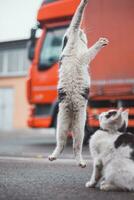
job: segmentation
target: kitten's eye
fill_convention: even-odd
[[[117,113],[117,111],[113,111],[109,112],[107,115],[106,113],[106,117],[107,119],[111,117],[111,116],[115,116]]]

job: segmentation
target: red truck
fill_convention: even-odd
[[[99,37],[107,37],[111,43],[100,53],[92,63],[90,67],[91,83],[91,90],[89,98],[88,111],[89,118],[87,122],[89,126],[94,128],[98,126],[98,121],[95,116],[108,109],[122,107],[130,109],[129,116],[129,127],[134,128],[134,38],[134,0],[90,0],[84,15],[82,26],[88,37],[90,47]],[[35,36],[35,29],[32,30],[31,39],[31,44],[29,50],[29,57],[32,61],[27,82],[27,96],[30,107],[30,113],[28,117],[28,126],[37,128],[42,127],[52,127],[56,125],[56,120],[58,108],[57,93],[58,71],[58,59],[60,54],[62,43],[62,38],[78,5],[81,0],[44,0],[38,12],[37,18],[38,24],[42,31],[41,35],[37,40]]]

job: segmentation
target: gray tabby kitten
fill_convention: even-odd
[[[82,157],[82,148],[84,133],[84,129],[86,118],[86,111],[88,99],[90,84],[90,79],[88,70],[89,64],[103,47],[108,44],[108,40],[104,38],[100,38],[91,48],[88,48],[87,43],[87,38],[84,32],[80,29],[80,25],[84,9],[88,2],[88,0],[81,0],[81,1],[75,13],[71,23],[63,39],[63,46],[61,55],[60,59],[59,80],[58,86],[59,102],[59,109],[57,125],[57,145],[53,153],[49,157],[49,161],[55,160],[63,150],[66,143],[67,133],[69,130],[73,131],[73,146],[74,154],[79,166],[84,167],[86,166],[85,162]]]

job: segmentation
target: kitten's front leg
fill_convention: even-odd
[[[99,52],[101,49],[107,45],[108,45],[109,42],[107,38],[100,38],[93,46],[89,48],[87,52],[84,54],[84,58],[85,58],[87,63],[91,62]]]
[[[95,187],[98,181],[101,177],[101,173],[103,165],[102,167],[102,161],[99,159],[95,159],[94,162],[93,166],[93,170],[90,181],[87,182],[85,186],[90,188],[91,187]]]
[[[81,1],[78,7],[77,8],[77,9],[74,15],[70,25],[69,27],[70,31],[73,31],[78,29],[80,25],[81,20],[84,9],[89,0],[81,0]]]

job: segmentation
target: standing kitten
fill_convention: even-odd
[[[49,160],[55,160],[63,150],[66,142],[67,137],[67,133],[69,130],[73,131],[73,146],[74,154],[78,163],[82,167],[86,166],[85,162],[82,157],[81,152],[82,154],[82,147],[84,134],[84,130],[86,118],[86,111],[88,99],[90,83],[90,79],[88,71],[88,65],[91,61],[102,48],[104,46],[108,44],[108,40],[104,38],[99,39],[91,48],[88,48],[87,43],[87,39],[85,33],[80,28],[80,24],[83,13],[85,7],[89,0],[81,0],[80,4],[77,9],[75,13],[71,23],[63,39],[63,46],[61,55],[60,59],[59,80],[58,86],[59,102],[59,109],[57,125],[57,145],[53,153],[49,156]]]
[[[126,133],[126,129],[128,124],[128,110],[122,111],[122,109],[116,110],[111,110],[107,112],[102,113],[99,117],[100,126],[100,130],[96,131],[94,135],[91,137],[90,144],[90,149],[91,155],[93,159],[93,172],[90,181],[86,183],[86,187],[95,187],[98,183],[101,190],[109,191],[110,190],[123,190],[134,191],[134,136],[130,133]]]

